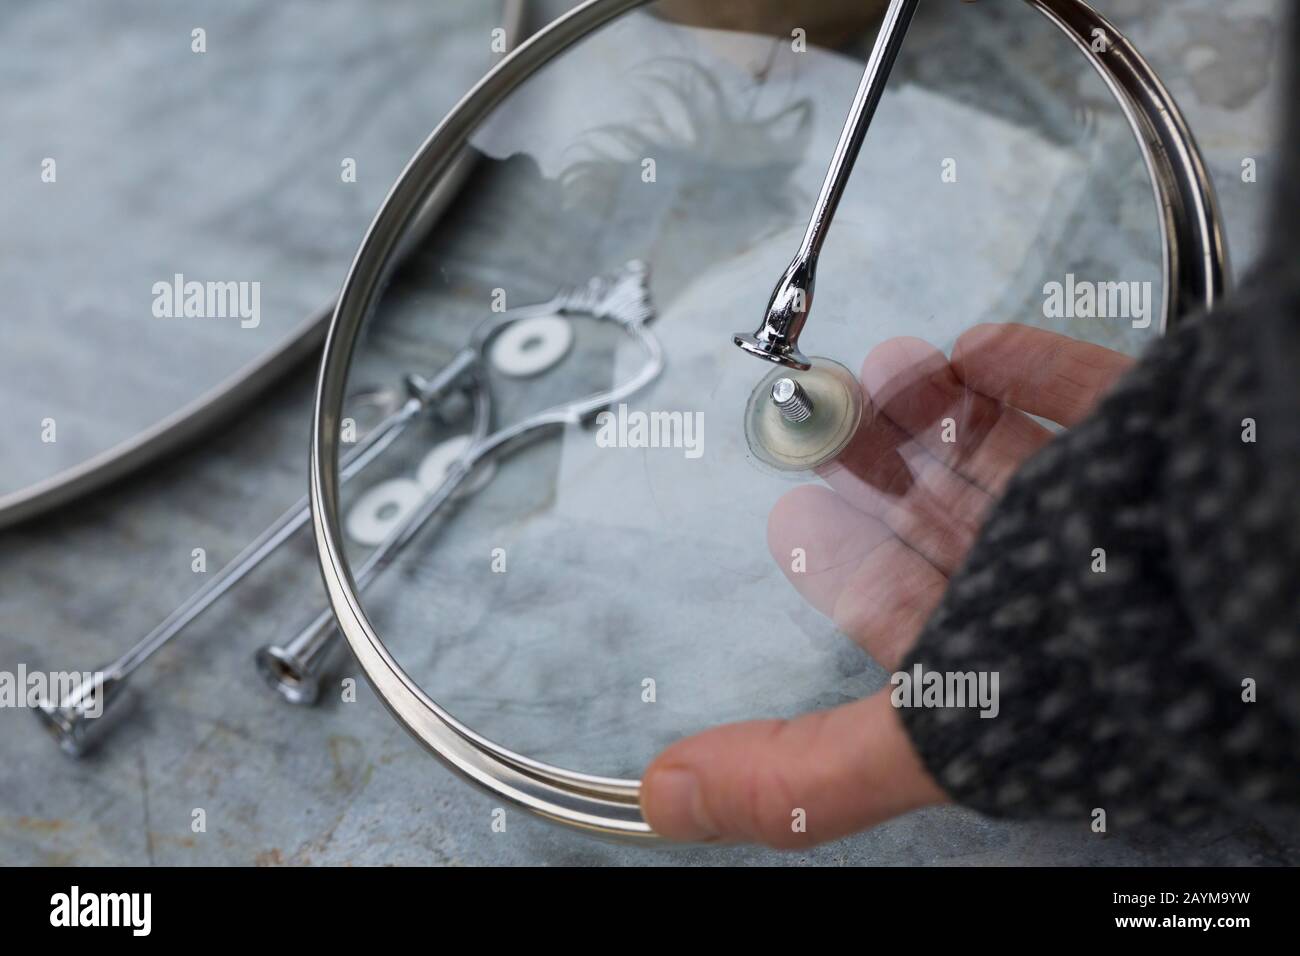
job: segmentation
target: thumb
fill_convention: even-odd
[[[949,800],[924,768],[884,690],[862,701],[785,721],[752,721],[715,728],[671,745],[653,761],[642,780],[641,805],[648,822],[661,836],[685,842],[720,841],[761,842],[781,849],[807,846],[863,830],[906,811]]]

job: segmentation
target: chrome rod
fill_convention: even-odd
[[[74,687],[61,701],[47,700],[34,710],[67,754],[80,755],[90,743],[89,732],[92,726],[103,726],[107,710],[120,700],[125,681],[161,649],[307,524],[310,518],[310,503],[304,495],[166,618],[118,658],[94,672],[92,678]],[[395,441],[415,416],[450,392],[470,365],[462,351],[430,381],[408,375],[407,386],[410,396],[373,428],[343,458],[339,479],[346,482],[364,469]]]
[[[799,370],[808,370],[811,364],[798,347],[798,341],[812,306],[816,267],[823,243],[884,90],[919,0],[892,0],[886,14],[832,157],[800,247],[774,289],[763,321],[754,333],[740,332],[733,335],[733,342],[747,352],[766,360]]]
[[[338,635],[333,611],[328,607],[286,643],[264,646],[255,655],[256,666],[268,684],[290,703],[309,705],[318,699],[322,674],[342,642]],[[454,465],[442,482],[420,504],[416,511],[400,524],[367,557],[356,573],[356,586],[363,590],[454,493],[473,468],[464,460],[487,436],[491,419],[491,400],[489,391],[480,384],[471,390],[474,397],[474,422],[466,455]]]

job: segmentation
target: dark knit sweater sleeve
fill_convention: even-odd
[[[1190,322],[1157,343],[1088,419],[1058,437],[1022,467],[991,516],[904,666],[942,672],[997,672],[1001,712],[991,719],[970,708],[903,709],[901,717],[928,770],[957,801],[994,816],[1082,819],[1099,807],[1114,824],[1151,819],[1178,824],[1244,803],[1300,803],[1300,408],[1291,402],[1299,375],[1296,297],[1258,285],[1216,313]]]

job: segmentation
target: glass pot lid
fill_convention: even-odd
[[[1219,296],[1226,268],[1212,196],[1178,111],[1122,37],[1081,2],[922,9],[907,39],[822,253],[816,299],[801,341],[814,369],[788,374],[737,349],[731,335],[756,326],[798,243],[876,32],[859,3],[819,34],[770,19],[756,3],[751,17],[621,0],[594,0],[562,19],[513,54],[451,113],[405,170],[362,244],[336,310],[317,393],[311,484],[316,540],[333,612],[359,663],[395,716],[439,757],[477,783],[544,816],[612,836],[653,837],[638,810],[636,777],[660,748],[683,735],[729,720],[792,715],[863,696],[885,685],[891,659],[887,638],[859,647],[857,617],[928,576],[949,574],[1016,461],[1072,421],[1069,407],[1022,397],[1060,351],[1120,369],[1174,318]],[[465,142],[482,157],[439,239],[398,271],[390,260],[411,212]],[[347,394],[387,382],[407,401],[400,433],[364,471],[339,473],[355,452]],[[333,626],[279,663],[287,680],[312,681]],[[887,576],[854,574],[874,547],[897,550]],[[944,68],[941,58],[956,47],[985,62],[979,70]],[[1110,42],[1109,72],[1098,74],[1094,29]]]

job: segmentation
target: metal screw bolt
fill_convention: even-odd
[[[799,384],[791,379],[783,377],[777,380],[772,386],[772,399],[784,419],[793,424],[800,424],[811,418],[814,408],[811,398]]]

